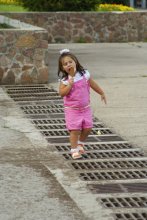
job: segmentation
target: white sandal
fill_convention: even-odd
[[[76,149],[71,149],[70,153],[71,152],[72,159],[78,159],[82,158],[82,157],[81,153],[80,153],[78,148],[74,148]]]
[[[78,144],[78,147],[80,154],[85,154],[84,145],[82,144]]]

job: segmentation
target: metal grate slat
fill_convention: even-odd
[[[34,124],[60,124],[58,123],[63,124],[65,124],[65,119],[63,118],[57,118],[55,119],[44,119],[46,120],[38,119],[33,119],[32,122]],[[94,122],[98,122],[99,121],[95,118],[94,117]]]
[[[126,169],[133,168],[131,169],[138,168],[147,168],[147,161],[143,161],[138,160],[134,161],[104,161],[100,162],[102,161],[88,162],[74,162],[70,164],[75,168],[73,169],[80,170],[87,170],[104,169]]]
[[[57,113],[63,113],[64,112],[63,109],[42,109],[36,110],[38,109],[34,110],[24,110],[24,113],[27,114],[44,114]]]
[[[39,125],[35,126],[40,130],[44,130],[59,129],[66,129],[66,128],[65,124],[60,124],[60,125],[56,123],[56,124],[51,125],[53,124],[49,125],[50,124]],[[100,127],[102,128],[102,125],[100,125],[96,126],[98,125],[94,123],[94,125],[93,130],[97,128],[97,127],[101,128]],[[93,135],[95,131],[92,131],[92,133]],[[42,111],[43,114],[44,112],[44,110],[40,110]],[[59,113],[61,113],[60,110],[59,111],[58,109]],[[52,114],[52,109],[51,112]]]
[[[118,198],[113,197],[111,198],[104,198],[100,199],[101,204],[105,206],[103,207],[110,208],[142,208],[147,207],[147,197],[116,197]]]
[[[103,194],[103,193],[105,194],[112,193],[110,194],[115,193],[134,193],[138,192],[143,193],[147,193],[147,182],[143,183],[128,183],[114,184],[116,183],[112,184],[88,184],[87,186],[90,190],[92,193],[97,194]]]
[[[40,124],[38,125],[44,124],[42,125],[47,124],[65,124],[65,119],[39,119],[37,120],[32,120],[32,123],[37,125]]]
[[[115,220],[146,220],[147,218],[147,212],[145,213],[116,213],[115,216]]]
[[[110,158],[128,158],[139,157],[143,156],[143,153],[139,151],[135,150],[137,151],[123,151],[119,152],[115,151],[101,152],[87,152],[83,155],[83,159],[95,159]],[[69,153],[65,154],[64,152],[63,154],[64,158],[68,160],[72,159],[71,156],[71,154]]]
[[[29,85],[31,84],[27,85],[5,85],[5,88],[10,89],[20,89],[18,88],[22,89],[35,88],[45,88],[45,85],[41,84]]]
[[[52,92],[57,93],[55,90],[46,88],[29,88],[25,89],[19,88],[17,89],[9,89],[8,88],[7,93],[11,95],[11,94],[14,95],[22,94],[23,95],[28,94],[32,92],[33,93],[44,93],[49,92],[47,93]]]
[[[144,171],[138,170],[134,171],[116,171],[112,172],[114,171],[97,172],[93,172],[89,173],[91,172],[80,173],[79,176],[82,180],[86,181],[90,181],[105,180],[111,180],[128,179],[146,179],[147,177],[147,171],[143,170]]]
[[[20,108],[23,110],[33,110],[48,109],[57,109],[55,108],[59,109],[57,108],[62,109],[63,109],[63,105],[59,104],[51,104],[49,105],[35,105],[21,106]]]
[[[48,96],[50,95],[46,96],[43,95],[39,97],[37,94],[36,96],[30,97],[32,96],[24,97],[18,97],[16,98],[10,97],[14,99],[13,100],[17,102],[18,101],[22,101],[20,102],[25,101],[31,101],[46,100],[54,100],[58,99],[56,100],[61,100],[61,97],[59,96]]]
[[[59,96],[60,97],[58,93],[56,92],[46,92],[48,93],[41,92],[43,93],[35,92],[37,93],[31,92],[29,94],[29,92],[25,94],[22,93],[21,95],[21,91],[19,94],[8,94],[12,97],[10,98],[22,98],[33,97],[37,97],[35,96],[40,97],[45,97],[54,96],[52,97],[57,96]]]
[[[60,136],[65,135],[65,136],[69,135],[69,133],[66,129],[62,130],[56,129],[57,130],[52,131],[54,130],[41,130],[41,133],[46,136]],[[100,137],[102,135],[112,135],[116,136],[108,129],[101,129],[101,135],[95,134],[99,131],[97,130],[95,130],[93,129],[90,134],[90,136],[95,135],[93,136],[98,136]],[[40,127],[41,129],[41,126]]]
[[[119,142],[121,143],[91,143],[85,144],[85,149],[86,151],[99,150],[113,150],[124,149],[128,149],[132,148],[132,144],[131,146],[130,144],[126,142],[121,142],[123,143]],[[63,151],[69,151],[70,149],[70,145],[66,144],[67,145],[63,144],[65,145],[55,145],[55,147],[58,151],[62,152]]]

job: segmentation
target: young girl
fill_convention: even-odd
[[[106,98],[104,92],[98,85],[91,77],[88,71],[82,67],[75,55],[71,53],[68,49],[60,50],[60,54],[58,68],[58,77],[61,73],[61,79],[59,89],[59,94],[63,97],[64,103],[64,107],[66,126],[70,133],[71,154],[73,159],[77,159],[81,158],[84,153],[84,143],[90,132],[93,126],[92,117],[92,112],[90,106],[90,87],[97,93],[101,96],[101,100],[106,104]]]

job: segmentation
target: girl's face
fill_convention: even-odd
[[[67,72],[69,75],[74,76],[76,72],[76,63],[75,62],[71,57],[67,56],[62,59],[62,64],[63,70]]]

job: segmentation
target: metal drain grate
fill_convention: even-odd
[[[42,97],[51,97],[49,96],[54,97],[59,96],[60,97],[58,93],[56,92],[51,92],[43,93],[45,92],[41,93],[35,92],[37,93],[32,92],[24,94],[22,93],[21,95],[21,91],[19,94],[10,94],[11,98],[15,98],[13,99],[18,98],[22,98],[35,97],[39,97],[37,98]]]
[[[100,199],[100,201],[104,207],[109,208],[142,208],[147,207],[147,197],[120,197],[118,198],[104,198]]]
[[[60,137],[53,136],[55,137],[50,137],[45,139],[50,143],[55,144],[62,144],[70,142],[69,141],[69,137],[68,136],[64,137],[66,136],[58,136]],[[99,142],[99,139],[97,137],[93,136],[90,137],[90,135],[87,139],[87,142],[97,142],[95,141]]]
[[[55,90],[46,88],[25,88],[27,89],[23,88],[19,88],[15,89],[7,89],[7,93],[10,94],[16,94],[16,95],[21,93],[22,94],[27,94],[31,92],[34,93],[50,92],[57,92]]]
[[[137,168],[146,168],[147,166],[147,161],[135,160],[137,161],[105,161],[99,162],[101,161],[89,162],[74,162],[70,164],[75,168],[73,169],[80,170],[87,170],[91,169],[89,170],[102,169],[127,169],[134,168],[132,169]]]
[[[29,85],[31,84],[27,85],[5,85],[5,88],[10,89],[20,89],[18,88],[22,89],[35,88],[42,88],[43,87],[44,89],[45,85],[41,84]]]
[[[48,125],[44,124],[46,125],[40,125],[36,126],[38,129],[43,130],[60,129],[66,129],[66,128],[65,124],[60,124],[60,125],[56,123],[56,124],[51,125],[53,124],[50,125],[46,124]],[[100,125],[98,125],[94,123],[94,125],[93,129],[98,128],[96,127],[101,128],[104,126],[99,124]],[[97,133],[97,131],[93,131],[93,135],[95,133]]]
[[[115,151],[99,152],[87,152],[83,155],[83,159],[95,159],[110,158],[130,158],[139,157],[143,156],[143,153],[137,150],[136,151],[134,150],[132,151],[121,151],[119,152]],[[72,159],[71,156],[71,154],[69,153],[65,154],[64,152],[63,155],[65,158],[66,159]]]
[[[13,100],[17,102],[18,101],[22,101],[20,102],[25,101],[31,101],[46,100],[50,100],[61,99],[61,97],[59,96],[49,96],[51,95],[45,96],[43,93],[43,95],[39,97],[38,94],[35,96],[31,96],[31,95],[27,97],[21,97],[21,96],[16,98],[12,97],[12,96],[10,97],[14,99]]]
[[[116,213],[115,216],[115,220],[147,220],[147,213],[121,213],[123,214],[119,213]]]
[[[123,142],[121,143],[90,143],[86,144],[84,148],[85,148],[86,151],[97,150],[114,150],[125,149],[129,149],[133,147],[128,143]],[[55,145],[56,149],[61,152],[64,151],[69,151],[70,149],[70,145]]]
[[[21,106],[20,108],[23,110],[35,110],[50,109],[57,109],[55,108],[63,109],[63,105],[59,104],[53,104],[49,105],[35,105]]]
[[[51,120],[53,119],[54,120],[58,119],[62,118],[60,119],[64,118],[64,114],[63,113],[53,114],[55,113],[52,113],[48,114],[40,114],[26,115],[28,119],[29,118],[34,120],[39,119],[40,120],[41,119],[45,120],[45,119],[49,120],[47,119]]]
[[[65,124],[65,119],[38,119],[36,120],[32,120],[32,123],[37,125],[40,124],[38,125],[42,124],[40,125],[44,124],[42,125],[47,124]]]
[[[67,127],[63,124],[64,125],[60,124],[56,124],[58,125],[37,125],[36,127],[40,130],[45,129],[43,130],[50,129],[64,129]]]
[[[63,109],[40,109],[36,110],[24,110],[24,113],[27,114],[33,114],[31,115],[38,114],[44,114],[57,113],[63,113],[64,112]]]
[[[121,137],[115,136],[105,136],[106,138],[101,139],[102,135],[101,137],[99,136],[89,136],[87,139],[87,143],[90,142],[95,142],[93,143],[98,142],[96,143],[102,142],[100,143],[105,142],[111,142],[109,143],[113,142],[124,141]],[[64,137],[66,136],[49,136],[51,137],[46,137],[46,139],[49,143],[60,144],[58,145],[62,144],[67,143],[69,142],[69,138],[68,136]],[[69,159],[70,159],[70,158],[66,158]],[[66,156],[68,157],[68,155]]]
[[[87,185],[91,192],[95,194],[100,194],[117,193],[134,193],[138,192],[143,193],[147,193],[147,183],[123,183],[119,184],[89,184]]]
[[[86,181],[90,181],[105,180],[111,180],[128,179],[146,179],[147,177],[147,171],[145,170],[137,170],[133,171],[116,171],[112,172],[114,171],[97,172],[90,172],[80,173],[79,175],[82,180]]]
[[[66,128],[65,124],[56,124],[54,125],[36,125],[36,127],[40,130],[45,130],[58,129],[66,129]],[[98,126],[94,124],[94,128],[93,129]],[[100,124],[99,127],[101,126]]]
[[[17,86],[19,87],[6,87],[7,91],[10,97],[14,99],[14,101],[27,101],[44,100],[52,100],[61,99],[61,98],[58,93],[54,89],[48,88],[44,86],[26,86],[21,86],[23,87]]]
[[[42,134],[46,136],[65,136],[69,135],[69,132],[68,131],[64,129],[65,130],[45,130],[41,131]],[[114,134],[108,129],[103,128],[102,130],[101,128],[101,135]],[[90,134],[91,135],[89,136],[94,135],[98,136],[97,132],[99,131],[97,130],[92,130]]]
[[[46,124],[50,124],[48,125],[53,124],[65,124],[65,121],[64,116],[63,114],[63,118],[49,119],[42,119],[44,120],[40,119],[36,119],[32,120],[32,123],[35,124],[44,124],[42,125]],[[94,122],[98,122],[98,120],[94,118]]]
[[[63,101],[62,99],[57,99],[53,100],[36,100],[32,102],[33,101],[27,101],[23,102],[23,101],[21,102],[20,100],[17,104],[21,107],[20,108],[24,107],[24,111],[26,107],[28,107],[32,106],[32,109],[34,109],[33,106],[34,106],[38,107],[36,106],[42,107],[40,106],[45,106],[47,107],[51,105],[51,106],[54,105],[61,105],[62,107],[60,108],[63,108]],[[31,108],[27,108],[26,110],[30,110],[29,109],[31,110]]]

